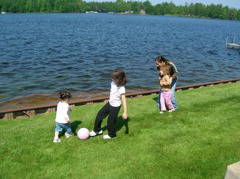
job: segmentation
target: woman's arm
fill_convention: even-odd
[[[124,120],[128,118],[127,111],[127,107],[126,98],[125,94],[122,94],[121,96],[123,107],[123,113],[122,117]]]
[[[169,63],[169,64],[171,67],[173,74],[171,76],[172,79],[177,78],[175,77],[179,74],[178,73],[177,69],[174,63]]]
[[[175,77],[179,74],[176,72],[175,71],[171,77],[172,79],[177,78]]]

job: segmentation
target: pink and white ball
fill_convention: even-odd
[[[90,133],[88,129],[86,128],[82,128],[80,129],[79,129],[77,134],[79,138],[79,139],[84,140],[88,138],[89,138]]]

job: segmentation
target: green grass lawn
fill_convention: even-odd
[[[76,135],[66,139],[63,135],[61,138],[62,142],[58,143],[53,143],[55,123],[55,113],[51,113],[39,115],[29,118],[23,118],[15,120],[8,120],[0,121],[0,129],[1,133],[0,142],[0,178],[120,178],[216,178],[223,178],[225,174],[227,165],[240,161],[240,154],[239,150],[240,142],[240,83],[234,83],[177,92],[177,98],[180,109],[172,113],[159,114],[159,110],[156,106],[156,101],[157,95],[151,95],[127,100],[128,104],[129,117],[129,121],[123,121],[120,116],[117,125],[117,138],[113,140],[104,141],[101,136],[96,137],[85,140],[79,140],[76,134],[77,130],[83,127],[92,130],[95,117],[98,111],[104,104],[103,103],[80,106],[73,108],[71,115],[72,123],[72,128]],[[106,119],[103,123],[104,133],[107,133],[106,126]]]

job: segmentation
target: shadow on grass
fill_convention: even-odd
[[[75,136],[77,135],[77,130],[78,126],[83,122],[81,121],[77,120],[71,123],[71,127],[72,131]]]
[[[159,96],[152,98],[157,104],[159,100]]]
[[[71,123],[71,128],[74,136],[78,135],[77,134],[77,130],[78,126],[83,122],[78,120]],[[62,129],[64,130],[60,133],[59,137],[61,137],[65,135],[66,130]]]
[[[122,116],[118,117],[118,118],[116,122],[115,127],[116,132],[120,131],[124,126],[125,128],[125,132],[123,133],[128,134],[129,134],[129,127],[128,123],[130,120],[130,118],[129,118],[125,120],[122,119]],[[107,130],[107,126],[102,127],[102,130],[105,131]]]
[[[120,131],[123,127],[124,125],[125,127],[125,132],[123,133],[128,134],[129,134],[129,127],[128,123],[130,120],[130,118],[129,118],[125,120],[122,119],[122,117],[119,117],[116,124],[116,132]]]

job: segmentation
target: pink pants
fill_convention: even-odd
[[[167,91],[165,90],[161,90],[160,102],[161,104],[161,111],[165,111],[166,110],[166,106],[167,104],[167,106],[169,110],[174,108],[172,103],[171,100],[171,90]],[[166,105],[164,104],[166,103]]]

